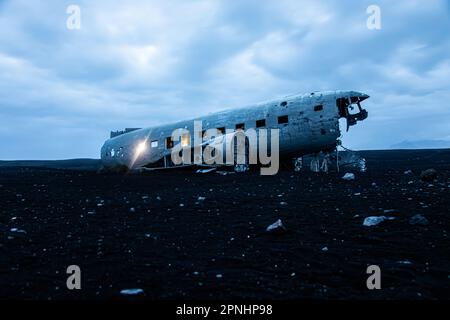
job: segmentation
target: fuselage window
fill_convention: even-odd
[[[173,148],[173,141],[171,137],[167,137],[166,140],[166,149],[170,149]]]
[[[153,148],[157,148],[158,146],[158,140],[153,141],[151,143],[151,147]]]
[[[278,124],[287,124],[288,122],[288,116],[286,115],[284,116],[279,116],[278,119]]]
[[[323,109],[323,105],[317,105],[314,107],[314,111],[319,112],[317,111],[322,111]]]
[[[186,147],[190,145],[190,134],[183,134],[181,137],[181,145],[182,147]]]
[[[266,125],[266,120],[264,119],[260,119],[262,120],[257,120],[256,123],[256,127],[258,128],[265,127]]]
[[[245,124],[243,123],[239,123],[241,124],[236,124],[236,130],[242,129],[240,130],[245,130]]]

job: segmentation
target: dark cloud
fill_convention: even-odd
[[[152,125],[196,116],[224,108],[239,106],[288,94],[320,90],[353,89],[369,93],[372,97],[367,102],[370,118],[343,137],[347,146],[358,148],[384,148],[405,140],[450,140],[448,102],[450,98],[450,35],[450,1],[430,0],[378,1],[382,16],[382,30],[373,31],[366,28],[367,8],[373,1],[324,1],[272,0],[263,2],[254,0],[235,1],[217,0],[131,1],[119,4],[108,1],[77,1],[81,8],[82,30],[71,31],[66,28],[66,9],[69,2],[53,1],[37,2],[19,0],[0,2],[0,158],[61,158],[98,156],[98,150],[111,129]]]

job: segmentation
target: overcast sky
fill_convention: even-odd
[[[344,137],[344,146],[359,149],[385,148],[404,140],[450,140],[450,3],[444,0],[364,1],[234,0],[202,0],[120,1],[60,1],[0,0],[0,159],[56,159],[82,157],[99,157],[99,149],[111,130],[127,127],[142,127],[189,118],[222,109],[240,106],[292,94],[326,90],[349,89],[367,93],[372,97],[365,103],[370,117],[351,129]],[[367,6],[375,4],[381,8],[381,30],[368,30],[367,25]],[[66,9],[73,3],[81,8],[81,29],[68,30]]]

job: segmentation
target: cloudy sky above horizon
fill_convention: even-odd
[[[128,127],[144,127],[197,116],[218,110],[240,106],[296,93],[342,89],[350,89],[368,93],[371,97],[365,104],[370,116],[344,136],[344,146],[357,149],[384,149],[405,140],[450,140],[450,0],[355,1],[238,0],[101,1],[50,1],[0,0],[0,159],[52,159],[98,157],[101,144],[108,138],[110,130]],[[368,30],[366,8],[374,3],[381,8],[382,30]],[[73,3],[81,8],[81,30],[70,30],[66,27],[67,7]]]

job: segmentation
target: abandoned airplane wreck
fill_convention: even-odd
[[[195,158],[197,149],[203,150],[212,146],[217,150],[217,145],[228,139],[217,140],[222,136],[230,136],[234,138],[237,132],[256,132],[256,137],[259,142],[263,136],[262,132],[277,130],[277,142],[273,138],[273,134],[269,133],[272,139],[269,139],[267,148],[271,154],[278,151],[280,159],[295,159],[308,155],[328,154],[335,151],[340,142],[341,133],[339,126],[339,119],[346,118],[347,130],[368,117],[368,113],[361,105],[363,101],[370,97],[366,94],[354,91],[331,91],[289,96],[285,98],[215,113],[199,118],[145,128],[129,128],[122,131],[112,131],[110,137],[101,148],[101,158],[104,169],[119,167],[130,169],[145,168],[171,168],[186,164],[174,163],[173,158],[174,150],[191,150]],[[234,160],[212,164],[204,159],[194,159],[188,164],[203,165],[238,165],[236,160],[238,156],[235,151]],[[247,143],[243,148],[244,159],[248,159],[249,148]]]

